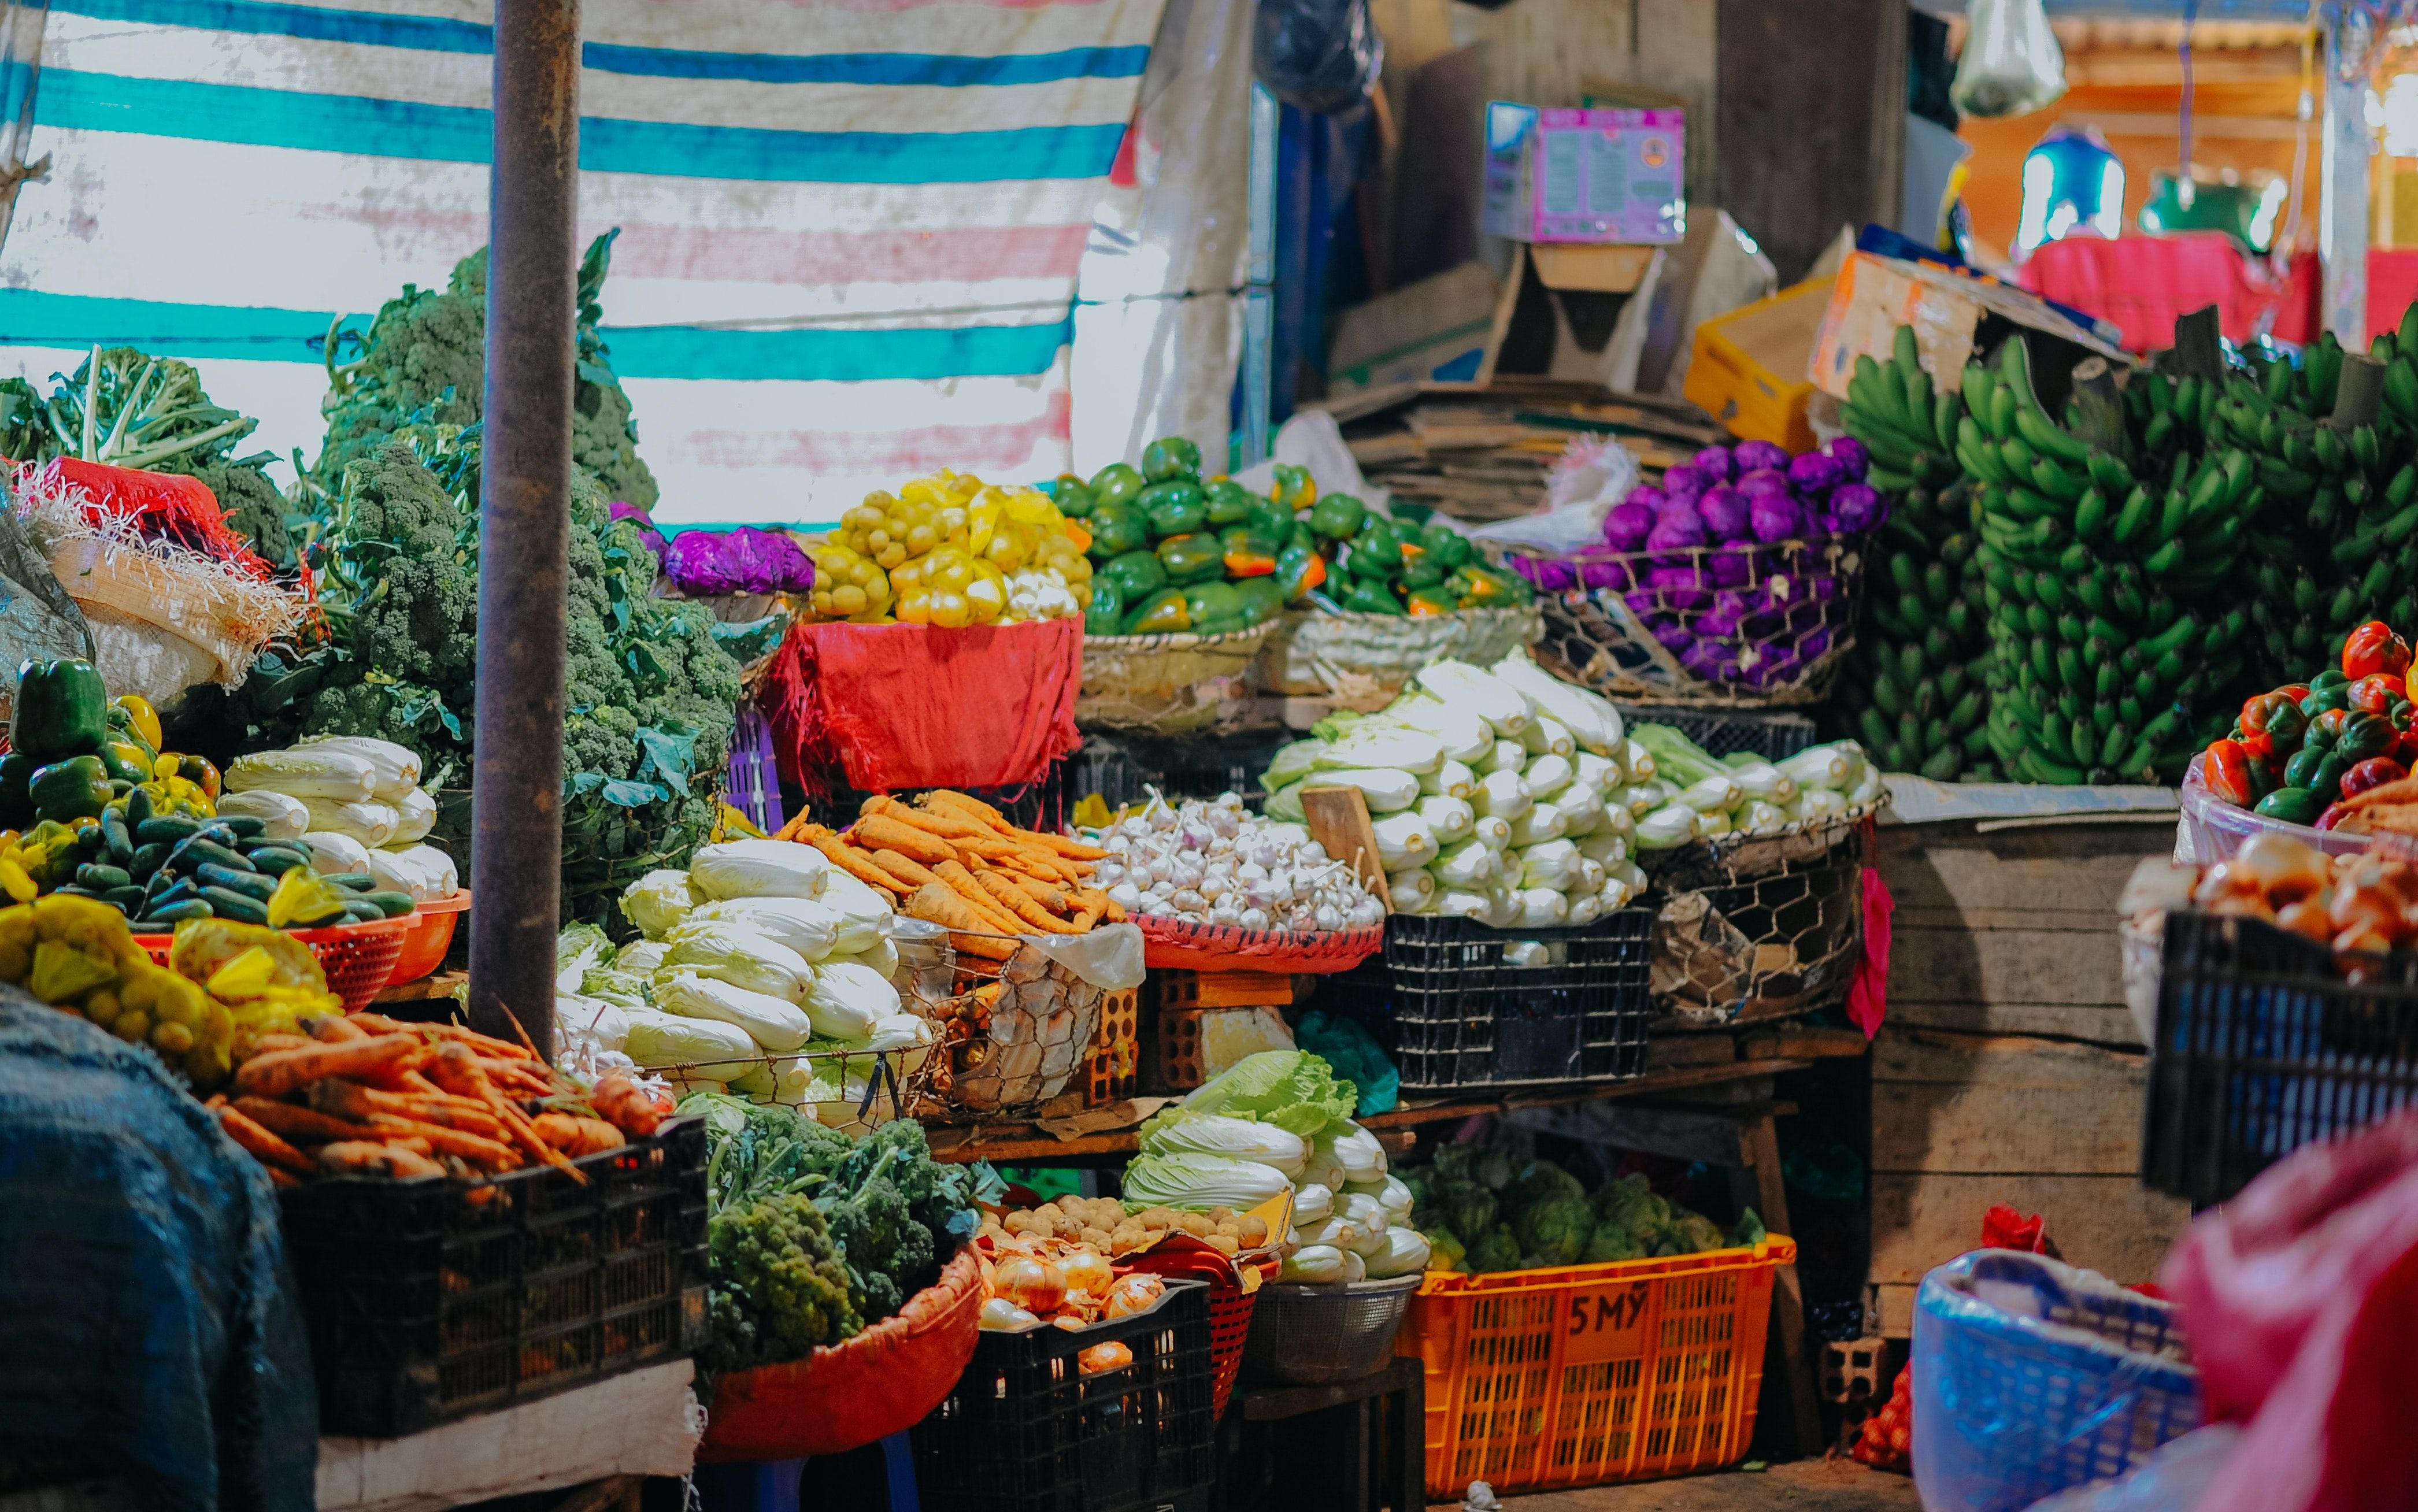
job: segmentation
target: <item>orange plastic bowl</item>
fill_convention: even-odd
[[[441,965],[449,950],[459,916],[469,909],[471,893],[461,889],[444,899],[421,903],[407,920],[412,926],[404,936],[401,953],[385,985],[400,985],[427,978]]]
[[[294,938],[309,946],[323,970],[329,989],[342,999],[345,1013],[361,1012],[386,985],[403,949],[405,939],[419,915],[358,923],[326,928],[290,931]],[[167,966],[175,937],[163,934],[137,934],[133,938],[161,966]]]

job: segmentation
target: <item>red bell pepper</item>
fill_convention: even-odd
[[[2387,673],[2397,677],[2409,671],[2411,664],[2410,646],[2380,620],[2368,620],[2355,627],[2347,637],[2340,663],[2345,676],[2355,681],[2373,674]]]
[[[2211,791],[2224,802],[2239,807],[2249,807],[2258,795],[2257,779],[2252,769],[2257,762],[2241,741],[2221,738],[2207,748],[2202,765],[2204,776]]]
[[[2308,739],[2319,743],[2330,746],[2341,738],[2345,726],[2354,710],[2348,708],[2322,710],[2310,722],[2311,734]]]
[[[2245,701],[2239,715],[2238,725],[2244,738],[2256,735],[2269,736],[2271,744],[2295,745],[2305,732],[2307,722],[2299,708],[2299,697],[2287,691],[2257,695]]]
[[[2401,676],[2391,673],[2380,672],[2361,678],[2350,684],[2349,697],[2350,709],[2381,714],[2387,712],[2393,703],[2404,700],[2404,681]]]
[[[2388,782],[2398,781],[2410,776],[2409,770],[2405,764],[2390,756],[2380,756],[2358,762],[2344,772],[2340,782],[2340,795],[2346,799]]]

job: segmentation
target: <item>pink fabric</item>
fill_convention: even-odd
[[[1885,1017],[1891,938],[1893,898],[1877,869],[1868,865],[1861,870],[1861,953],[1849,985],[1845,1008],[1851,1022],[1872,1040]]]
[[[2304,1148],[2264,1174],[2227,1206],[2200,1216],[2168,1258],[2162,1281],[2182,1307],[2190,1352],[2201,1370],[2206,1417],[2249,1425],[2228,1472],[2197,1512],[2341,1512],[2410,1503],[2410,1488],[2418,1484],[2418,1437],[2406,1428],[2407,1406],[2418,1394],[2418,1113],[2404,1113],[2342,1141]]]
[[[2255,335],[2263,317],[2272,317],[2271,333],[2280,340],[2303,342],[2316,333],[2318,289],[2315,254],[2294,259],[2286,278],[2276,279],[2264,263],[2250,259],[2225,233],[2211,231],[2157,235],[2129,234],[2114,239],[2070,237],[2042,245],[2019,271],[2020,283],[2033,292],[2110,321],[2121,328],[2121,344],[2131,351],[2147,352],[2172,345],[2176,318],[2214,302],[2219,307],[2222,334],[2239,343]]]

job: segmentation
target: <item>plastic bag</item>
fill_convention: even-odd
[[[1360,105],[1376,84],[1383,65],[1384,44],[1372,22],[1366,0],[1261,0],[1254,23],[1254,72],[1283,101],[1313,114],[1342,114]]]
[[[1400,1102],[1400,1074],[1377,1043],[1357,1021],[1312,1009],[1304,1014],[1293,1035],[1300,1048],[1314,1053],[1329,1063],[1338,1077],[1352,1084],[1358,1091],[1354,1118],[1369,1118],[1393,1109]]]
[[[2062,52],[2046,17],[2043,0],[1973,0],[1967,11],[1968,33],[1951,93],[1954,107],[1964,115],[1990,119],[2039,111],[2063,95],[2067,87]]]

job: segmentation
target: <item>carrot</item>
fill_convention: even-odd
[[[641,1138],[650,1137],[672,1109],[670,1098],[644,1091],[631,1077],[620,1072],[611,1072],[599,1078],[590,1092],[590,1101],[597,1112],[627,1133]]]
[[[973,874],[956,863],[949,862],[933,868],[937,877],[972,906],[977,914],[991,921],[993,928],[1010,935],[1025,933],[1025,924],[996,900],[979,882]]]
[[[328,1175],[375,1176],[406,1180],[445,1174],[444,1168],[422,1153],[416,1153],[393,1144],[365,1141],[346,1141],[328,1144],[318,1152],[317,1170]]]
[[[778,829],[770,838],[784,841],[797,841],[799,832],[807,823],[806,816],[803,813],[793,817]]]
[[[311,1047],[317,1042],[306,1035],[271,1032],[257,1035],[252,1042],[253,1055]]]
[[[1111,922],[1123,922],[1125,917],[1125,909],[1100,889],[1087,887],[1079,891],[1076,896],[1083,910],[1091,915],[1094,921],[1104,916]]]
[[[1067,837],[1038,832],[1022,832],[1032,834],[1034,839],[1060,857],[1078,862],[1091,863],[1105,859],[1109,853],[1103,849]]]
[[[507,1170],[518,1168],[523,1163],[518,1153],[507,1144],[457,1130],[444,1128],[389,1114],[371,1114],[368,1125],[385,1139],[396,1137],[421,1141],[433,1153],[451,1154],[489,1170]]]
[[[1065,892],[1045,880],[1028,876],[1021,876],[1011,878],[1015,885],[1053,914],[1070,915],[1077,911],[1078,905]]]
[[[939,880],[935,874],[918,863],[894,850],[884,849],[873,853],[873,860],[888,873],[909,883],[913,887],[920,887]]]
[[[440,1048],[431,1075],[447,1091],[482,1100],[497,1117],[513,1142],[530,1155],[569,1174],[578,1184],[587,1185],[587,1178],[561,1154],[537,1136],[525,1114],[494,1088],[478,1058],[466,1046],[451,1044]]]
[[[384,1131],[378,1133],[378,1143],[424,1157],[433,1157],[435,1151],[427,1140],[397,1131]]]
[[[999,872],[988,872],[979,876],[976,882],[1023,922],[1046,933],[1073,933],[1068,924],[1056,918]]]
[[[929,866],[954,859],[956,853],[949,841],[919,829],[878,814],[860,817],[849,832],[855,841],[870,849],[894,849]]]
[[[312,1108],[333,1118],[368,1123],[380,1114],[459,1130],[491,1139],[500,1133],[500,1121],[482,1105],[471,1105],[469,1100],[440,1092],[434,1099],[395,1093],[332,1077],[313,1083],[308,1090]]]
[[[941,788],[926,792],[920,802],[927,808],[938,806],[954,811],[1002,832],[1012,830],[1003,814],[990,805],[956,790]]]
[[[961,817],[913,808],[883,795],[874,795],[866,800],[860,812],[860,821],[866,817],[882,817],[924,831],[930,834],[954,841],[962,837],[993,837],[995,832],[980,822]]]
[[[236,1092],[276,1098],[320,1077],[371,1076],[401,1066],[425,1051],[414,1035],[391,1032],[362,1040],[256,1056],[244,1063],[235,1075]]]
[[[902,892],[902,883],[830,831],[822,831],[807,842],[841,869],[864,882],[895,893]]]
[[[586,1118],[551,1110],[533,1119],[533,1125],[539,1137],[557,1148],[575,1155],[591,1153],[622,1146],[627,1142],[620,1129],[604,1120]]]
[[[285,1139],[263,1126],[233,1106],[223,1106],[216,1110],[221,1125],[234,1141],[266,1166],[282,1167],[301,1174],[308,1174],[314,1168],[312,1160]]]
[[[339,1016],[313,1016],[301,1020],[301,1026],[309,1036],[319,1043],[333,1044],[370,1038],[367,1031]]]
[[[273,1185],[279,1188],[299,1186],[302,1183],[300,1179],[280,1168],[267,1168]]]
[[[533,1054],[517,1044],[484,1034],[453,1023],[405,1021],[369,1013],[349,1016],[352,1022],[377,1034],[408,1032],[467,1044],[483,1053],[510,1058],[536,1059]]]
[[[235,1108],[263,1126],[292,1141],[314,1144],[367,1138],[367,1131],[360,1123],[314,1108],[248,1095],[236,1100]]]
[[[1016,941],[997,939],[990,924],[953,890],[937,881],[918,889],[904,904],[904,909],[910,916],[943,925],[953,931],[953,942],[959,951],[993,959],[1005,959],[1015,954]]]

